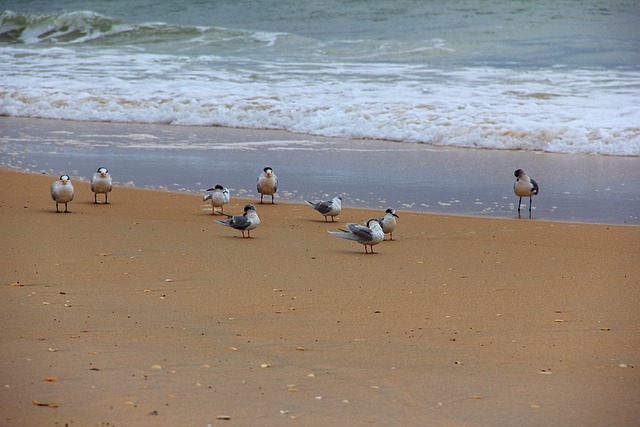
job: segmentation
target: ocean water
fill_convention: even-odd
[[[168,2],[161,0],[1,0],[0,5],[0,115],[88,121],[275,129],[327,137],[357,138],[461,147],[640,157],[640,2],[636,0],[438,0],[225,0]]]

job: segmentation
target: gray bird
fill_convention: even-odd
[[[260,220],[257,214],[255,206],[251,204],[247,204],[244,208],[244,214],[233,216],[225,214],[229,219],[224,221],[214,220],[214,222],[242,231],[242,237],[245,238],[245,230],[247,233],[247,238],[251,238],[250,231],[256,228],[260,224]]]
[[[367,253],[375,253],[373,247],[373,246],[378,244],[384,240],[384,233],[378,219],[370,219],[366,224],[366,226],[354,223],[345,224],[348,230],[334,231],[329,231],[330,234],[341,238],[355,241],[364,245],[366,254]],[[371,252],[369,252],[368,247],[371,247]]]
[[[305,200],[305,203],[311,207],[316,210],[325,217],[325,222],[328,222],[328,217],[331,217],[331,222],[335,222],[335,217],[340,214],[342,206],[342,197],[338,196],[329,201],[320,201],[316,203],[309,201]]]

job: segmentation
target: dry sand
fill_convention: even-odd
[[[57,214],[48,193],[53,177],[0,169],[2,349],[0,360],[0,426],[119,426],[298,425],[533,426],[638,425],[640,421],[640,286],[640,227],[458,217],[401,212],[395,241],[380,244],[375,255],[365,255],[362,245],[333,237],[326,232],[382,213],[345,207],[337,223],[326,223],[318,213],[302,204],[256,205],[263,224],[246,240],[233,230],[216,224],[199,196],[115,187],[108,205],[95,205],[88,184],[75,181],[76,195],[68,214]],[[246,201],[235,199],[224,210],[238,214]]]

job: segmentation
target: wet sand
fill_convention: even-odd
[[[307,206],[278,199],[275,205],[256,205],[263,224],[246,240],[236,231],[214,223],[209,206],[196,195],[118,187],[109,196],[110,205],[95,204],[87,183],[75,181],[76,195],[68,214],[57,214],[48,189],[55,176],[0,169],[2,333],[0,424],[9,426],[294,425],[537,426],[541,425],[630,426],[640,423],[639,320],[640,227],[530,220],[479,218],[400,211],[396,240],[378,244],[375,255],[365,255],[362,246],[327,234],[349,222],[361,222],[382,212],[346,206],[337,223],[329,223]],[[234,197],[224,211],[238,214],[247,201]]]
[[[640,225],[640,158],[551,154],[530,152],[460,149],[383,141],[325,138],[279,131],[66,121],[0,117],[0,166],[55,175],[66,173],[77,179],[88,179],[99,166],[107,166],[119,185],[197,193],[218,183],[230,188],[233,196],[255,197],[255,180],[264,166],[272,166],[280,178],[279,200],[297,202],[307,199],[323,199],[342,194],[346,206],[377,209],[391,207],[407,211],[501,218],[517,218],[517,200],[512,190],[515,169],[522,168],[540,184],[540,195],[533,199],[533,218],[545,220]]]

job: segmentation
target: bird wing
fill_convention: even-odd
[[[228,221],[230,226],[239,230],[243,230],[250,226],[252,221],[245,216],[234,216],[229,220]]]
[[[322,214],[328,214],[331,210],[333,206],[333,202],[331,201],[321,201],[315,205],[315,209],[319,211]]]
[[[537,195],[539,191],[539,187],[536,181],[532,179],[531,178],[531,183],[533,187],[532,192],[536,195]]]
[[[371,229],[365,226],[358,224],[353,223],[349,223],[345,225],[351,232],[355,236],[360,240],[365,241],[371,241],[373,237],[373,233]]]
[[[55,201],[57,191],[58,189],[58,181],[57,181],[53,183],[52,184],[50,190],[51,196]]]

